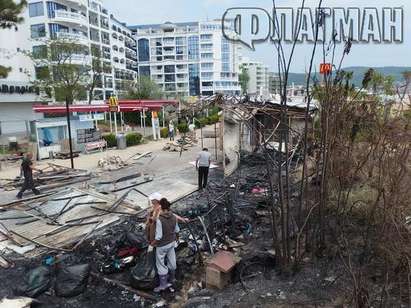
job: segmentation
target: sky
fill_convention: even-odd
[[[121,21],[125,22],[130,25],[172,22],[197,21],[204,21],[222,18],[227,9],[235,7],[258,7],[273,12],[273,0],[103,0],[104,6]],[[368,7],[376,7],[381,14],[381,7],[389,7],[402,8],[404,12],[404,19],[403,42],[399,43],[382,44],[368,43],[354,44],[349,55],[343,60],[343,66],[371,66],[375,67],[388,66],[411,66],[411,0],[392,0],[388,1],[380,0],[369,1],[361,0],[323,0],[323,7],[329,7],[333,8],[340,7],[357,7],[362,9]],[[267,43],[256,44],[254,52],[244,45],[243,54],[250,59],[263,62],[270,67],[273,71],[277,71],[277,59],[275,47],[272,43]],[[302,43],[296,47],[290,70],[291,72],[302,73],[308,70],[313,45],[309,43]],[[276,0],[276,7],[292,7],[296,9],[301,6],[302,0]],[[318,0],[306,0],[306,7],[318,7]],[[322,46],[316,58],[316,69],[322,61]],[[336,49],[336,60],[341,57],[343,46],[341,43]],[[284,47],[287,59],[291,50],[290,44]]]

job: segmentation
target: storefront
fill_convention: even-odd
[[[52,118],[37,120],[33,122],[32,129],[34,129],[34,135],[37,145],[38,153],[37,157],[39,160],[48,158],[56,153],[67,150],[68,142],[68,129],[66,117],[60,117],[58,118]],[[92,132],[94,129],[94,123],[92,119],[82,119],[78,116],[73,116],[70,121],[71,125],[71,131],[74,149],[76,151],[83,151],[84,147],[82,137],[84,131]]]

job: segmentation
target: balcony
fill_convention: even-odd
[[[57,34],[57,38],[62,40],[66,40],[75,42],[79,44],[89,45],[89,41],[88,37],[82,34],[77,33],[59,32]]]
[[[127,52],[126,53],[126,58],[136,61],[137,61],[137,55],[134,53],[135,54]]]
[[[203,91],[213,91],[214,90],[213,86],[203,86],[201,87]]]
[[[73,12],[70,12],[62,10],[56,10],[54,15],[55,15],[53,19],[58,22],[62,22],[74,24],[86,27],[88,26],[88,21],[87,17],[81,14]]]
[[[85,7],[89,6],[88,5],[88,0],[63,0],[63,2],[71,3],[69,4],[72,5],[77,5]]]
[[[91,57],[88,55],[74,54],[72,55],[71,55],[67,63],[81,65],[91,65]]]

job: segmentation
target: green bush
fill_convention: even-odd
[[[187,123],[179,123],[177,127],[179,132],[182,134],[187,133],[189,130]]]
[[[204,118],[200,118],[197,122],[196,120],[196,128],[200,128],[204,127],[209,124],[209,119],[205,117]]]
[[[142,140],[142,135],[139,133],[130,133],[126,135],[126,142],[127,146],[134,146],[140,144]]]
[[[208,120],[209,124],[213,124],[218,123],[220,119],[218,114],[214,114],[210,116],[209,115]]]
[[[107,143],[107,147],[112,148],[112,147],[116,147],[117,145],[116,137],[115,134],[111,133],[112,134],[104,135],[102,137]]]
[[[161,138],[167,138],[168,136],[168,132],[169,134],[168,128],[163,128],[160,130],[160,134]]]

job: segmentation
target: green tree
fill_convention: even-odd
[[[92,60],[90,70],[91,68],[91,76],[90,81],[87,86],[88,97],[88,101],[90,105],[94,97],[94,89],[97,87],[102,88],[103,86],[103,82],[102,77],[103,79],[103,74],[106,68],[103,61],[101,48],[92,46],[91,48],[91,52]]]
[[[248,92],[248,86],[250,78],[247,68],[243,65],[242,64],[240,68],[241,72],[239,76],[239,81],[242,91],[243,94]]]
[[[126,97],[129,99],[159,99],[165,96],[160,86],[150,79],[150,77],[143,76],[139,78],[139,79],[135,84],[130,87],[127,93]]]
[[[370,74],[370,79],[367,88],[371,88],[374,95],[375,95],[382,92],[385,94],[389,95],[393,95],[394,93],[394,78],[391,76],[385,76],[382,74],[372,69],[368,72],[372,72]]]
[[[0,0],[0,29],[4,29],[13,27],[20,23],[24,21],[23,17],[19,16],[25,8],[27,4],[26,0],[22,0],[18,3],[12,0]],[[0,65],[0,78],[6,78],[11,70],[11,68]]]
[[[54,97],[54,101],[65,102],[66,108],[66,114],[68,126],[69,142],[71,157],[71,166],[74,168],[72,143],[69,107],[75,100],[86,100],[87,96],[87,90],[90,89],[90,85],[93,81],[91,77],[92,65],[90,59],[90,52],[89,47],[70,40],[52,39],[45,43],[42,53],[30,53],[29,55],[32,59],[36,68],[36,78],[35,85],[39,87],[41,91],[49,97]]]
[[[130,87],[127,92],[126,99],[160,99],[164,97],[164,93],[158,84],[157,84],[148,77],[144,76],[139,78],[137,82]],[[125,119],[127,122],[136,124],[140,123],[140,113],[134,112],[132,113],[125,113]],[[146,124],[151,126],[151,115],[149,112],[146,116]]]

